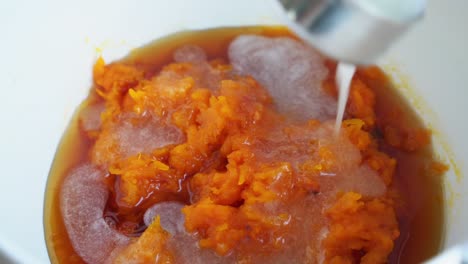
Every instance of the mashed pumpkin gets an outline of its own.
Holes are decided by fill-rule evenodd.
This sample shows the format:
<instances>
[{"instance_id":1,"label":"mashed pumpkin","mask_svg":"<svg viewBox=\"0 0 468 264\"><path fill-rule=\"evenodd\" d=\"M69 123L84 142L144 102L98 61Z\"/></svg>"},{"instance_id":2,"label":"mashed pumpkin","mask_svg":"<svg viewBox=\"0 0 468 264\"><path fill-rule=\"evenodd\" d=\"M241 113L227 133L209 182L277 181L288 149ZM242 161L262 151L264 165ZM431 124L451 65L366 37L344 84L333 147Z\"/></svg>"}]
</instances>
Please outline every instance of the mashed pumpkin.
<instances>
[{"instance_id":1,"label":"mashed pumpkin","mask_svg":"<svg viewBox=\"0 0 468 264\"><path fill-rule=\"evenodd\" d=\"M61 197L61 211L73 248L82 259L90 263L387 263L400 233L397 211L404 206L399 192L394 186L398 160L383 151L382 143L406 153L416 152L431 143L428 131L405 126L393 120L402 113L396 109L378 115L376 95L369 82L384 82L387 78L375 67L360 69L352 81L346 115L339 135L333 129L336 89L334 82L335 63L324 59L295 40L284 38L272 39L248 36L242 41L252 46L252 56L243 61L243 49L232 44L228 58L210 58L199 46L185 45L174 52L174 60L157 70L149 70L138 63L125 61L106 64L102 58L98 59L93 68L94 87L85 107L80 111L79 124L90 144L84 168L70 172ZM257 63L272 64L265 52L256 46L265 44L266 50L279 45L287 48L272 49L284 62L302 66L294 70L275 62L275 68L280 74L271 75L256 67ZM444 166L433 163L432 170L446 170ZM315 83L314 91L309 93L309 83ZM86 193L74 188L78 183ZM291 48L297 51L296 57L291 55ZM300 87L291 93L282 91ZM90 216L92 221L77 219ZM91 205L80 205L82 199ZM295 87L283 87L290 82Z\"/></svg>"},{"instance_id":2,"label":"mashed pumpkin","mask_svg":"<svg viewBox=\"0 0 468 264\"><path fill-rule=\"evenodd\" d=\"M316 119L299 124L288 121L287 117L276 111L269 93L254 78L232 75L230 65L220 60L209 60L210 66L216 71L217 87L210 87L210 76L193 63L170 63L153 77L132 65L117 63L107 65L99 58L94 67L94 80L97 85L96 91L105 105L98 128L88 130L88 136L96 140L91 153L92 163L109 171L113 180L108 182L123 217L145 209L148 205L168 200L184 192L189 193L189 202L182 210L187 231L198 235L200 247L210 249L222 256L237 253L237 259L247 263L254 259L249 253L268 254L283 250L294 237L303 234L298 228L308 227L294 223L292 212L306 209L295 206L304 200L321 193L321 173L340 170L341 157L337 157L335 142L320 144L307 134L327 126ZM311 216L310 229L318 229L312 218L320 218L327 236L320 241L315 237L303 238L299 243L307 248L304 254L320 253L325 263L384 263L392 250L394 241L400 235L392 200L384 194L369 196L350 191L317 200L320 209L313 212L324 216ZM348 109L350 119L343 120L344 140L348 140L360 151L362 163L376 172L387 187L391 184L396 161L379 150L375 140L369 132L376 124L373 108L375 103L374 94L357 76L352 84ZM143 259L160 254L162 263L170 262L172 252L163 244L168 235L156 220L136 242L119 254ZM142 152L134 153L120 143L120 138L133 135L119 135L122 120L142 130L155 125L148 119L157 119L161 124L151 135L169 144L156 144ZM418 145L401 138L402 134L389 128L384 132L391 144L411 148Z\"/></svg>"}]
</instances>

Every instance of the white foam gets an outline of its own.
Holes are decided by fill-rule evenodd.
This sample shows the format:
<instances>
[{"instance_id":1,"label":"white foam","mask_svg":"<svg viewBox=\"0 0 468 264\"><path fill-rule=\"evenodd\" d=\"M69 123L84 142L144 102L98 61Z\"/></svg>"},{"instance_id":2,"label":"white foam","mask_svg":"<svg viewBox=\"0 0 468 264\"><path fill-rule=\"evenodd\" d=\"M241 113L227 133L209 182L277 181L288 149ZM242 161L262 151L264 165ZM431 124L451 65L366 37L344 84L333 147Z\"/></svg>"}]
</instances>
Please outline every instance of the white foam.
<instances>
[{"instance_id":1,"label":"white foam","mask_svg":"<svg viewBox=\"0 0 468 264\"><path fill-rule=\"evenodd\" d=\"M219 84L222 79L221 72L216 69L209 64L207 60L207 56L205 52L201 47L194 45L186 45L179 48L174 52L173 56L175 62L187 62L192 64L192 66L186 74L194 79L196 86L208 89L215 92L219 86ZM181 76L176 76L177 81ZM172 77L172 82L174 79Z\"/></svg>"},{"instance_id":2,"label":"white foam","mask_svg":"<svg viewBox=\"0 0 468 264\"><path fill-rule=\"evenodd\" d=\"M324 146L328 148L333 154L335 160L334 165L336 165L338 171L348 172L353 169L360 164L362 159L361 154L358 148L350 142L346 135L342 133L338 134L339 135L334 134L333 126L332 122L327 122L322 125L316 130L316 136L319 141L319 146Z\"/></svg>"},{"instance_id":3,"label":"white foam","mask_svg":"<svg viewBox=\"0 0 468 264\"><path fill-rule=\"evenodd\" d=\"M110 124L105 133L101 133L95 144L93 158L102 165L114 162L120 159L124 159L141 153L148 154L159 148L172 144L177 144L182 143L185 139L185 135L175 126L156 117L150 116L139 116L133 113L124 113L119 116ZM109 149L112 149L112 155L109 155Z\"/></svg>"},{"instance_id":4,"label":"white foam","mask_svg":"<svg viewBox=\"0 0 468 264\"><path fill-rule=\"evenodd\" d=\"M147 210L144 215L144 221L146 225L149 225L158 214L159 214L162 228L169 232L172 235L168 241L168 245L174 254L177 263L190 263L194 264L215 263L230 263L231 260L228 256L227 258L218 256L215 252L209 249L202 249L198 246L199 240L196 234L191 234L186 231L184 225L185 218L181 210L185 206L178 202L174 202L161 202L154 205Z\"/></svg>"},{"instance_id":5,"label":"white foam","mask_svg":"<svg viewBox=\"0 0 468 264\"><path fill-rule=\"evenodd\" d=\"M180 263L203 264L207 263L214 264L221 263L225 264L230 263L235 263L232 257L228 256L220 256L216 254L213 250L209 249L203 249L199 247L199 240L196 235L192 234L186 234L184 235L178 235L172 238L168 241L168 245L170 249L174 252L176 263Z\"/></svg>"},{"instance_id":6,"label":"white foam","mask_svg":"<svg viewBox=\"0 0 468 264\"><path fill-rule=\"evenodd\" d=\"M350 142L346 135L342 132L339 134L334 134L333 127L331 122L327 122L317 130L317 136L319 140L319 145L326 146L333 154L333 170L329 173L325 170L322 175L327 177L321 177L321 189L326 192L331 197L335 197L336 192L349 192L351 191L360 193L365 196L376 197L383 195L386 190L386 186L383 181L377 173L366 165L362 163L362 156L358 148Z\"/></svg>"},{"instance_id":7,"label":"white foam","mask_svg":"<svg viewBox=\"0 0 468 264\"><path fill-rule=\"evenodd\" d=\"M93 104L85 107L80 113L80 123L83 130L87 132L100 130L101 124L101 114L105 109L105 105L102 101L101 103Z\"/></svg>"},{"instance_id":8,"label":"white foam","mask_svg":"<svg viewBox=\"0 0 468 264\"><path fill-rule=\"evenodd\" d=\"M87 263L104 263L115 248L123 246L129 242L129 238L119 233L108 225L103 217L103 213L108 197L108 191L102 180L103 173L91 165L83 165L71 171L65 179L60 191L60 207L66 229L74 249Z\"/></svg>"},{"instance_id":9,"label":"white foam","mask_svg":"<svg viewBox=\"0 0 468 264\"><path fill-rule=\"evenodd\" d=\"M299 119L308 119L312 118L321 120L332 119L336 114L336 100L331 96L325 93L322 88L322 81L326 78L328 71L324 64L320 55L315 51L303 44L295 40L285 37L274 38L252 35L243 35L236 38L230 45L228 51L229 58L235 70L244 75L250 75L266 87L274 99L279 111L290 114Z\"/></svg>"},{"instance_id":10,"label":"white foam","mask_svg":"<svg viewBox=\"0 0 468 264\"><path fill-rule=\"evenodd\" d=\"M156 216L160 215L161 227L168 232L173 235L185 232L184 223L184 216L181 211L184 205L178 202L161 202L154 205L147 210L144 215L144 221L147 226L149 226Z\"/></svg>"},{"instance_id":11,"label":"white foam","mask_svg":"<svg viewBox=\"0 0 468 264\"><path fill-rule=\"evenodd\" d=\"M121 153L124 158L141 153L149 153L158 148L171 144L181 143L184 139L184 136L178 128L172 125L165 124L158 119L153 117L143 121L137 120L137 122L132 122L132 116L123 116L120 123L117 126L115 130L115 140L117 140Z\"/></svg>"},{"instance_id":12,"label":"white foam","mask_svg":"<svg viewBox=\"0 0 468 264\"><path fill-rule=\"evenodd\" d=\"M174 59L174 61L179 62L200 62L205 61L207 60L207 56L205 52L201 47L194 45L184 45L176 50L173 55Z\"/></svg>"},{"instance_id":13,"label":"white foam","mask_svg":"<svg viewBox=\"0 0 468 264\"><path fill-rule=\"evenodd\" d=\"M345 192L356 192L368 197L378 197L384 195L386 189L386 185L376 172L366 165L362 165L355 168L347 174L343 173L340 178L337 182L337 188L338 188Z\"/></svg>"}]
</instances>

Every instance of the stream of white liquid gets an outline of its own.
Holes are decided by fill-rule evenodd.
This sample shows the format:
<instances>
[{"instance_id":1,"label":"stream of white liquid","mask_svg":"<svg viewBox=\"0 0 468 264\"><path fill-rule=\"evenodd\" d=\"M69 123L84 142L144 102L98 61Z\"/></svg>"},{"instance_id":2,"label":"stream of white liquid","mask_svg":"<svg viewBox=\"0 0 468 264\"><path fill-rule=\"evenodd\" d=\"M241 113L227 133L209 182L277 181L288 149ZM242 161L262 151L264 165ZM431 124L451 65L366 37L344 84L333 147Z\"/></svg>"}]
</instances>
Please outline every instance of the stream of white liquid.
<instances>
[{"instance_id":1,"label":"stream of white liquid","mask_svg":"<svg viewBox=\"0 0 468 264\"><path fill-rule=\"evenodd\" d=\"M339 62L337 68L335 77L335 81L338 88L338 102L336 120L334 129L335 135L338 135L340 131L343 118L348 98L351 81L356 69L355 65Z\"/></svg>"}]
</instances>

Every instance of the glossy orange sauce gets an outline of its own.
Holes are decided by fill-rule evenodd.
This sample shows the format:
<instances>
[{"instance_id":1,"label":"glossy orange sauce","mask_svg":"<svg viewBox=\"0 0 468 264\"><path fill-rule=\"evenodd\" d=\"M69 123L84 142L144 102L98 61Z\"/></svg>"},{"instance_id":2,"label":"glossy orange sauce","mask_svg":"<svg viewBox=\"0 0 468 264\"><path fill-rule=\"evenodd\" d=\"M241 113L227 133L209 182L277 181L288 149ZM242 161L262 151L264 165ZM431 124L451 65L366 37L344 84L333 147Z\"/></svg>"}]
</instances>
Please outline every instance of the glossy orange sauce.
<instances>
[{"instance_id":1,"label":"glossy orange sauce","mask_svg":"<svg viewBox=\"0 0 468 264\"><path fill-rule=\"evenodd\" d=\"M404 99L398 93L382 71L375 67L359 69L354 81L355 88L351 90L348 114L361 119L367 124L375 122L375 129L369 132L378 142L379 150L396 159L397 164L393 177L387 180L397 195L395 208L400 233L389 259L389 263L414 263L419 262L435 254L443 244L443 196L440 177L443 172L436 162L428 136L421 122ZM49 253L52 263L84 263L74 251L67 235L60 211L59 201L59 191L63 178L71 168L91 159L89 152L94 142L79 126L79 111L101 99L93 90L88 98L80 107L61 141L49 177L45 203L44 220L46 239ZM252 27L248 28L231 28L179 33L155 42L134 51L121 61L130 65L134 65L143 70L149 77L155 74L172 61L172 53L176 48L185 44L192 44L200 46L206 51L209 58L219 58L227 60L226 53L227 46L236 35L249 33L270 36L287 36L295 38L290 32L283 28L271 27ZM120 189L119 185L110 184L111 194L104 216L115 222L118 230L131 236L139 237L146 227L141 219L144 209L156 201L169 200L177 200L189 205L194 196L193 189L198 183L192 181L192 185L184 183L177 194L170 192L164 193L139 202ZM329 93L337 93L333 82L336 63L328 60L329 77L324 84ZM196 210L186 210L186 216L192 221L185 227L196 229L203 225L197 217L200 212ZM230 248L219 248L216 238L206 235L205 246L213 249L222 254ZM226 161L213 159L209 167L225 166ZM370 108L365 103L375 94L375 106ZM222 202L236 203L236 197L222 197ZM139 209L125 208L124 203L132 205L138 204ZM340 215L331 210L330 215L339 219ZM310 191L314 191L314 184L310 182ZM113 183L115 176L111 176L108 180ZM366 92L367 87L371 90L373 95ZM357 82L362 82L362 90ZM226 232L227 236L236 234ZM199 181L200 187L205 184ZM332 246L334 241L328 241ZM352 200L352 196L345 196Z\"/></svg>"}]
</instances>

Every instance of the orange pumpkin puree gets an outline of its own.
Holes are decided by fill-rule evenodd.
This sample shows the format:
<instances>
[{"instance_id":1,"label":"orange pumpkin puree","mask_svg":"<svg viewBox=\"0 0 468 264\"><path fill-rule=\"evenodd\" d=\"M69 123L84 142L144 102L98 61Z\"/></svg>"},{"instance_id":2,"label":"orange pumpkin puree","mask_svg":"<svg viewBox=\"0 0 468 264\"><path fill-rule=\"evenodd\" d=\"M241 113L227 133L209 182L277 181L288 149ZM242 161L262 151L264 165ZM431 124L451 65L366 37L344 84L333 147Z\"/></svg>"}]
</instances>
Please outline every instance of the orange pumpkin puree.
<instances>
[{"instance_id":1,"label":"orange pumpkin puree","mask_svg":"<svg viewBox=\"0 0 468 264\"><path fill-rule=\"evenodd\" d=\"M312 152L318 151L323 160L314 160L305 162L300 173L294 171L290 162L280 159L264 162L255 158L255 150L244 141L253 141L284 121L284 117L274 111L267 91L253 79L249 77L226 78L215 91L195 85L197 76L190 63L173 63L166 66L155 78L148 80L138 68L118 63L107 65L99 58L94 67L94 80L98 86L96 91L105 102L106 108L102 115L102 129L92 136L97 138L91 154L93 163L108 167L118 186L117 204L132 211L141 208L148 198L153 202L168 199L162 195L151 196L155 188L162 193L175 194L180 193L181 183L188 183L193 202L182 210L186 218L185 226L188 231L200 233L200 247L213 249L219 254L224 255L235 249L239 243L247 238L250 245L243 244L244 250L255 247L271 252L282 247L289 229L287 222L290 216L286 213L275 214L259 209L258 205L277 201L286 204L302 199L310 193L321 191L317 178L321 170L334 166L333 154L324 147L308 150ZM352 263L356 258L356 252L360 252L362 263L384 263L393 248L393 242L399 235L398 226L391 198L365 199L356 193L344 193L326 213L330 221L330 232L323 244L327 263ZM138 114L145 113L168 119L183 132L187 139L184 143L159 149L150 154L140 154L126 158L112 143L112 124L119 113L132 111ZM364 162L377 171L387 185L391 184L396 161L378 149L376 143L368 131L375 125L374 94L358 77L352 82L348 111L354 118L343 121L346 134L362 153ZM425 133L410 135L406 132L397 133L386 130L385 134L390 143L407 148L417 148L419 137L426 137ZM156 242L145 239L150 229L144 232L137 245L143 248L140 252L147 255L146 244ZM221 71L231 69L228 64L213 59L210 63ZM313 129L320 122L312 119L302 130ZM286 136L291 132L285 125ZM225 169L219 170L224 163Z\"/></svg>"},{"instance_id":2,"label":"orange pumpkin puree","mask_svg":"<svg viewBox=\"0 0 468 264\"><path fill-rule=\"evenodd\" d=\"M352 82L347 110L347 117L343 122L343 139L352 143L360 151L361 163L377 173L387 189L384 195L373 197L354 192L339 192L326 199L318 199L308 205L317 208L306 211L302 202L323 192L327 185L322 182L323 174L338 170L342 159L338 155L339 141L322 144L309 140L306 135L316 133L328 125L317 120L311 120L301 123L293 122L275 110L272 99L266 89L251 77L231 75L231 67L224 57L209 60L210 65L219 72L221 79L216 87L209 87L195 65L190 63L169 63L156 73L148 71L136 64L121 62L106 64L100 57L94 65L93 74L95 84L88 105L104 104L104 111L100 114L101 124L98 129L86 129L86 136L92 144L88 153L90 162L109 172L106 182L111 194L104 216L115 219L115 228L126 235L139 237L115 258L115 263L124 263L129 255L138 263L144 263L158 256L160 263L171 263L177 253L166 247L165 242L170 236L160 225L158 217L148 228L142 222L142 216L146 209L158 202L175 200L184 203L185 228L189 233L197 234L200 248L212 250L223 257L235 255L240 263L253 263L259 260L252 255L267 255L290 249L290 244L307 245L306 255L320 256L323 263L386 263L400 233L397 211L402 205L400 193L393 185L397 160L381 150L379 136L388 145L404 152L414 152L430 144L430 134L427 130L407 128L392 120L402 113L395 110L379 119L376 110L376 95L369 85L369 80L385 82L386 78L378 68L372 67L359 70ZM129 120L134 125L144 124L150 116L167 125L167 131L178 131L180 143L172 144L144 153L129 156L116 144L115 127L119 117L131 113ZM337 95L334 80L335 62L326 61L329 74L322 87L331 94ZM309 223L295 224L291 215L303 215L314 212ZM432 169L442 172L447 169L442 164L433 163ZM383 135L375 135L376 127ZM275 155L269 155L275 149Z\"/></svg>"}]
</instances>

